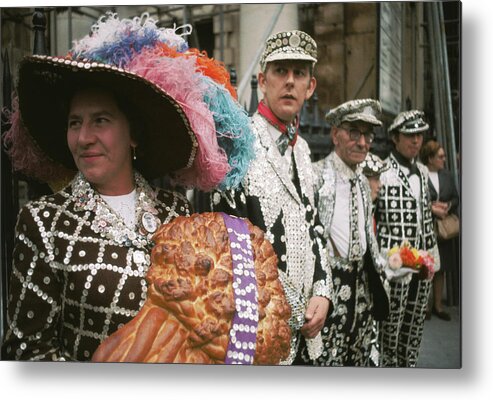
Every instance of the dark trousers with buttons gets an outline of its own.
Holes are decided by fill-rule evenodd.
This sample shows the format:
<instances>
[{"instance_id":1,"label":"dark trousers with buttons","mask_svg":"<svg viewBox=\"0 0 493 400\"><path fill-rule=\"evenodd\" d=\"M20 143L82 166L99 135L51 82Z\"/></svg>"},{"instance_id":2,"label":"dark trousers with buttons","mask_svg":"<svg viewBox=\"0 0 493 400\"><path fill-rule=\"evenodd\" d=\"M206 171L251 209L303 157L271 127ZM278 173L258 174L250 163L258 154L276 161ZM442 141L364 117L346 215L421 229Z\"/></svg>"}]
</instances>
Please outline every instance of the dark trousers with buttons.
<instances>
[{"instance_id":1,"label":"dark trousers with buttons","mask_svg":"<svg viewBox=\"0 0 493 400\"><path fill-rule=\"evenodd\" d=\"M367 274L362 261L351 263L339 257L334 257L332 264L332 276L334 291L334 308L328 317L322 330L322 335L324 346L322 355L316 360L309 360L307 350L303 347L301 358L304 362L313 365L338 366L371 366L378 362L378 352L376 348L377 338L376 325L371 312L372 304ZM376 359L371 363L371 358Z\"/></svg>"},{"instance_id":2,"label":"dark trousers with buttons","mask_svg":"<svg viewBox=\"0 0 493 400\"><path fill-rule=\"evenodd\" d=\"M428 298L431 286L431 280L420 280L417 274L413 274L412 280L408 283L396 282L390 282L390 313L387 319L380 324L379 335L379 341L382 357L382 366L387 367L416 367L422 337Z\"/></svg>"}]
</instances>

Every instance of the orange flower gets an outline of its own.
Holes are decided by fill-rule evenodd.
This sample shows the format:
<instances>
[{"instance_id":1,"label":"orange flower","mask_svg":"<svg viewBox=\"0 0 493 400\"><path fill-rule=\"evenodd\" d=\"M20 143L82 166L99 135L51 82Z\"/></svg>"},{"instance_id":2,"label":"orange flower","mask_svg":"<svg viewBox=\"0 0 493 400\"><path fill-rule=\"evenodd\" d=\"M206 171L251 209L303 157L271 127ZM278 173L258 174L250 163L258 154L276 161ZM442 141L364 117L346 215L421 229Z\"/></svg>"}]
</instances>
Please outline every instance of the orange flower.
<instances>
[{"instance_id":1,"label":"orange flower","mask_svg":"<svg viewBox=\"0 0 493 400\"><path fill-rule=\"evenodd\" d=\"M401 257L403 265L412 268L416 268L417 264L417 260L415 255L410 248L406 247L403 247L400 252Z\"/></svg>"}]
</instances>

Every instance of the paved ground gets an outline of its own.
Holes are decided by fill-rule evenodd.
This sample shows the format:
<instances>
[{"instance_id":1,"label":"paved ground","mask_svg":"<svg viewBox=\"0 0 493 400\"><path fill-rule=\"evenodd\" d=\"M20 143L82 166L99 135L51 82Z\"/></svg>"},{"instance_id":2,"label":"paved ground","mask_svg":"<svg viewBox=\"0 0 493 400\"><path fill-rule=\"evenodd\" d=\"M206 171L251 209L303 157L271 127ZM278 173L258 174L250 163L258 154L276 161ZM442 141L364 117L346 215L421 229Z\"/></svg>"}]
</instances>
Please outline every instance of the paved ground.
<instances>
[{"instance_id":1,"label":"paved ground","mask_svg":"<svg viewBox=\"0 0 493 400\"><path fill-rule=\"evenodd\" d=\"M461 333L460 314L459 307L445 307L445 310L451 314L452 321L444 321L433 315L431 319L425 321L424 331L417 367L428 368L461 368Z\"/></svg>"}]
</instances>

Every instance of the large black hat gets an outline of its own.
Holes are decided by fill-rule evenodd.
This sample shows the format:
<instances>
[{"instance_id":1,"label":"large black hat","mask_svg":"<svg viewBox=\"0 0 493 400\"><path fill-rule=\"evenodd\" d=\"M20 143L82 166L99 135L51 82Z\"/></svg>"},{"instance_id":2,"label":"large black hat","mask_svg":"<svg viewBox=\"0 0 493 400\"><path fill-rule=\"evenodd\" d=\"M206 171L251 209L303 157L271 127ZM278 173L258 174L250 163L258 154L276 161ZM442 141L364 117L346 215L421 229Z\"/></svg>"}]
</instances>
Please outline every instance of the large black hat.
<instances>
[{"instance_id":1,"label":"large black hat","mask_svg":"<svg viewBox=\"0 0 493 400\"><path fill-rule=\"evenodd\" d=\"M50 158L70 169L76 170L73 158L68 147L66 137L67 128L68 96L78 88L95 86L106 88L129 103L139 118L141 136L137 138L140 157L136 161L136 167L146 178L151 179L192 165L196 152L197 140L184 111L174 98L157 85L135 73L106 64L88 61L84 62L70 59L42 56L28 56L20 63L18 93L22 120L33 139Z\"/></svg>"},{"instance_id":2,"label":"large black hat","mask_svg":"<svg viewBox=\"0 0 493 400\"><path fill-rule=\"evenodd\" d=\"M253 145L254 139L246 112L236 100L236 94L229 81L229 75L224 66L197 49L190 48L178 31L184 28L187 34L190 27L167 29L158 27L157 22L146 14L132 19L119 19L116 14L108 13L94 24L89 35L76 42L66 57L28 56L20 63L18 90L18 110L14 112L13 123L6 140L14 167L27 175L46 181L46 173L42 178L40 171L48 163L58 163L73 171L76 167L68 147L66 137L69 100L77 88L100 87L110 90L124 106L129 121L138 121L138 128L132 132L138 144L135 166L148 180L172 173L175 182L207 191L216 188L227 189L238 186L254 156ZM23 143L30 143L35 150L28 150L38 158L30 166L16 137L23 137ZM15 161L17 155L24 158L22 162Z\"/></svg>"}]
</instances>

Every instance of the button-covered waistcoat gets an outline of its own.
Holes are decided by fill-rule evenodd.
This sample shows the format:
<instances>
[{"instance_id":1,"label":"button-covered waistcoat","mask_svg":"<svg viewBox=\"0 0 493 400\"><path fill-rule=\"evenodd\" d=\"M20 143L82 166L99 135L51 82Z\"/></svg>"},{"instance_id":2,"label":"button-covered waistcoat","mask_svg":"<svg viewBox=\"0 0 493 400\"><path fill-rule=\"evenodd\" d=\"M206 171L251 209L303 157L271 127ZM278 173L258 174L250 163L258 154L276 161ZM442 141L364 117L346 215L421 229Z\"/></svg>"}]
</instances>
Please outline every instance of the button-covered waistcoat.
<instances>
[{"instance_id":1,"label":"button-covered waistcoat","mask_svg":"<svg viewBox=\"0 0 493 400\"><path fill-rule=\"evenodd\" d=\"M336 181L337 175L342 173L335 160L335 153L331 153L327 158L314 163L314 171L317 179L315 181L317 193L317 205L321 222L324 227L324 236L328 241L334 213L336 194ZM373 228L372 205L370 189L368 181L366 177L362 175L361 170L357 170L355 176L358 176L358 182L360 186L363 200L365 224L365 230L367 242L367 248L370 252L376 271L381 274L386 263L385 259L381 257Z\"/></svg>"},{"instance_id":2,"label":"button-covered waistcoat","mask_svg":"<svg viewBox=\"0 0 493 400\"><path fill-rule=\"evenodd\" d=\"M435 258L435 271L440 268L440 263L431 208L431 203L428 185L428 172L425 166L419 162L416 163L419 173L421 195L419 201L413 194L408 178L392 153L387 160L391 167L380 176L382 186L379 192L375 214L377 226L377 234L378 242L382 255L386 255L390 248L401 245L404 240L408 240L412 247L428 251Z\"/></svg>"},{"instance_id":3,"label":"button-covered waistcoat","mask_svg":"<svg viewBox=\"0 0 493 400\"><path fill-rule=\"evenodd\" d=\"M314 203L313 175L310 157L310 150L306 142L299 136L293 150L292 167L296 176L295 183L291 178L290 166L282 157L273 139L268 131L268 122L256 112L252 118L252 128L256 137L255 148L256 155L239 190L217 193L212 196L211 209L218 210L242 217L246 217L265 232L267 239L271 242L278 257L278 265L282 275L281 279L287 291L288 299L295 315L298 303L292 297L297 296L305 303L313 296L324 296L332 299L332 284L322 244L315 231L318 219ZM298 344L293 344L291 362ZM303 318L303 311L301 310L300 318Z\"/></svg>"},{"instance_id":4,"label":"button-covered waistcoat","mask_svg":"<svg viewBox=\"0 0 493 400\"><path fill-rule=\"evenodd\" d=\"M89 360L97 347L103 340L134 317L145 302L147 289L145 277L149 265L153 231L162 223L166 223L177 216L190 214L188 201L178 193L153 188L136 172L136 228L127 227L120 216L116 214L79 173L70 185L55 194L43 197L24 206L18 216L8 308L8 328L2 348L3 359L42 359L53 360L62 359Z\"/></svg>"},{"instance_id":5,"label":"button-covered waistcoat","mask_svg":"<svg viewBox=\"0 0 493 400\"><path fill-rule=\"evenodd\" d=\"M371 192L368 180L358 167L354 175L357 179L362 194L365 230L367 249L366 254L362 254L362 259L355 263L351 263L347 258L344 259L338 256L328 256L334 282L333 286L336 293L333 300L334 306L333 314L341 313L343 309L349 310L348 301L352 301L356 295L355 288L350 290L342 285L342 276L348 275L348 271L354 271L350 280L354 283L357 276L361 276L363 270L366 269L368 276L368 289L372 296L372 304L361 305L372 309L374 316L380 318L388 312L388 285L385 280L384 270L387 264L386 258L382 257L380 253L374 229L372 209ZM334 217L336 196L336 181L338 176L345 176L347 168L340 165L342 162L334 152L325 158L313 164L316 177L317 203L321 222L324 227L324 239L329 243L330 232Z\"/></svg>"}]
</instances>

